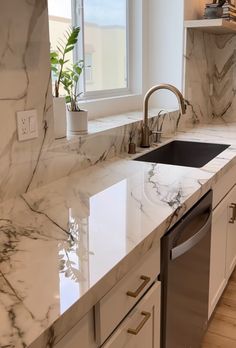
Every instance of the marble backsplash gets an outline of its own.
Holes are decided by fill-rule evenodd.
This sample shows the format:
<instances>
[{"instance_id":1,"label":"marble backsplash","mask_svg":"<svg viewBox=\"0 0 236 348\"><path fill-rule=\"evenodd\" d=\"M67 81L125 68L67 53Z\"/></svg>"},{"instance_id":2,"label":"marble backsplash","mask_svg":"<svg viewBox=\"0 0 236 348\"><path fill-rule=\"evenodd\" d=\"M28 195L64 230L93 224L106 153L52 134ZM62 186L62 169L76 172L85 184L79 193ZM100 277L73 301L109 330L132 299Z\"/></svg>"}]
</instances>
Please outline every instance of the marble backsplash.
<instances>
[{"instance_id":1,"label":"marble backsplash","mask_svg":"<svg viewBox=\"0 0 236 348\"><path fill-rule=\"evenodd\" d=\"M137 112L128 113L95 120L89 123L89 134L84 136L75 136L65 139L57 140L44 148L41 153L40 159L29 188L35 188L71 174L79 170L83 169L114 157L123 153L128 153L129 143L132 142L139 145L141 141L141 134L142 112ZM150 129L157 130L163 122L163 136L173 136L175 131L179 113L175 111L171 112L168 116L165 112L161 112L161 116L157 116L160 110L152 110L149 121ZM185 121L181 120L180 125Z\"/></svg>"},{"instance_id":2,"label":"marble backsplash","mask_svg":"<svg viewBox=\"0 0 236 348\"><path fill-rule=\"evenodd\" d=\"M0 142L0 201L25 193L31 189L50 182L72 173L78 170L108 159L127 150L131 136L139 144L142 113L133 113L91 123L90 135L54 141L53 126L53 116L49 57L49 46L47 0L28 0L1 1L0 23L0 113L2 124ZM39 137L33 141L19 142L17 138L16 123L16 111L36 109L38 114L39 126ZM154 117L150 122L154 128L157 121Z\"/></svg>"},{"instance_id":3,"label":"marble backsplash","mask_svg":"<svg viewBox=\"0 0 236 348\"><path fill-rule=\"evenodd\" d=\"M235 96L236 92L236 35L228 34L220 35L207 33L202 31L192 29L188 29L187 34L185 58L185 96L190 101L197 116L200 122L231 122L236 120L236 100Z\"/></svg>"},{"instance_id":4,"label":"marble backsplash","mask_svg":"<svg viewBox=\"0 0 236 348\"><path fill-rule=\"evenodd\" d=\"M0 113L2 124L0 142L0 201L22 194L34 188L45 184L92 165L126 151L131 137L139 144L142 113L133 113L91 123L90 135L54 141L54 132L49 55L50 46L49 41L47 0L12 0L10 1L1 1L0 22ZM16 121L16 115L17 111L27 110L36 109L38 114L39 132L39 138L30 141L19 142L17 138ZM157 118L152 118L150 122L152 127L156 127ZM167 123L172 124L169 117ZM174 113L171 117L177 118Z\"/></svg>"},{"instance_id":5,"label":"marble backsplash","mask_svg":"<svg viewBox=\"0 0 236 348\"><path fill-rule=\"evenodd\" d=\"M0 113L4 127L1 133L0 142L0 156L1 160L0 173L0 201L13 197L92 165L128 151L128 145L131 139L138 145L140 141L142 112L135 112L91 121L89 125L89 134L85 136L75 136L68 139L54 140L54 133L49 56L48 20L46 0L29 1L13 1L7 4L4 3L0 16L0 77L1 81L0 92ZM18 142L16 130L16 111L36 109L38 113L39 125L39 138L31 141L23 142ZM165 134L169 132L169 126L176 123L179 114L173 111L165 120L163 130ZM154 110L150 119L150 125L152 129L157 129L157 115L160 110ZM20 21L13 16L16 11L19 15ZM10 10L14 4L14 11Z\"/></svg>"},{"instance_id":6,"label":"marble backsplash","mask_svg":"<svg viewBox=\"0 0 236 348\"><path fill-rule=\"evenodd\" d=\"M51 142L53 138L53 123L49 55L48 21L47 8L47 0L13 0L9 1L1 1L0 22L0 115L1 119L0 144L0 201L24 192L28 189L40 158L41 148L46 148ZM18 142L16 128L16 111L36 109L38 114L39 132L39 137L35 140L24 142Z\"/></svg>"}]
</instances>

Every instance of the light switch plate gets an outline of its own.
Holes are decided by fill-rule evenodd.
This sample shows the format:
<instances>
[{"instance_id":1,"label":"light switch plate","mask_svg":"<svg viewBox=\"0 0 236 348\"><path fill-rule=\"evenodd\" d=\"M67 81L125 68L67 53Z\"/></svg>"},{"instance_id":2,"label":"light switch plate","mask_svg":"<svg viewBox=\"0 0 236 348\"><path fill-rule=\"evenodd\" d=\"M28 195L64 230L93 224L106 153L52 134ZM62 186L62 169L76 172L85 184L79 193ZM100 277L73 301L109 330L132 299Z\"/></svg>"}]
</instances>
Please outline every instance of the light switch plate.
<instances>
[{"instance_id":1,"label":"light switch plate","mask_svg":"<svg viewBox=\"0 0 236 348\"><path fill-rule=\"evenodd\" d=\"M23 111L17 112L17 120L18 140L20 141L24 141L36 138L38 138L38 124L37 111L35 110L30 110L26 111Z\"/></svg>"}]
</instances>

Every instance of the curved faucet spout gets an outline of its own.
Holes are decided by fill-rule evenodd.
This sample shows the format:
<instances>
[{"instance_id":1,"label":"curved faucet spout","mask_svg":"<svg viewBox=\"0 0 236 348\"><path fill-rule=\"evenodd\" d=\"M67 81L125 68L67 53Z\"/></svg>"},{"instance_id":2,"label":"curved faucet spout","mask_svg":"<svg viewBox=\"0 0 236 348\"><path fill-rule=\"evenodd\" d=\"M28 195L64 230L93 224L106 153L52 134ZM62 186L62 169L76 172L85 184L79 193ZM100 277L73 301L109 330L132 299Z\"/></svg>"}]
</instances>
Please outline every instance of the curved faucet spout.
<instances>
[{"instance_id":1,"label":"curved faucet spout","mask_svg":"<svg viewBox=\"0 0 236 348\"><path fill-rule=\"evenodd\" d=\"M146 93L146 94L144 98L143 109L144 114L143 116L142 137L141 147L150 147L150 140L149 138L152 133L149 128L148 123L148 106L149 100L152 94L157 91L163 89L168 90L172 92L176 95L179 105L180 111L182 115L186 113L186 106L184 98L182 94L175 86L168 84L162 84L154 86Z\"/></svg>"}]
</instances>

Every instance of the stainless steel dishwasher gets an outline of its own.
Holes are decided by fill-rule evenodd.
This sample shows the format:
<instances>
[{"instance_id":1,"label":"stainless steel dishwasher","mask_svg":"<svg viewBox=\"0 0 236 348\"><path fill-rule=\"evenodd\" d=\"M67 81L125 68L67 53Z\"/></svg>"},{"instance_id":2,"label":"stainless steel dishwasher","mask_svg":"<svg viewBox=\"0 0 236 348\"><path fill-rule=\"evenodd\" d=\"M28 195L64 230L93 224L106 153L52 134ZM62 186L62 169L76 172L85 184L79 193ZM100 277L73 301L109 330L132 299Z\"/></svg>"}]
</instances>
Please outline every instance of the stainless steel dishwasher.
<instances>
[{"instance_id":1,"label":"stainless steel dishwasher","mask_svg":"<svg viewBox=\"0 0 236 348\"><path fill-rule=\"evenodd\" d=\"M162 309L161 313L162 319L161 323L162 327L161 334L161 348L200 348L203 336L207 327L208 317L208 304L209 282L211 229L212 191L210 191L161 239L161 273L160 277L162 282Z\"/></svg>"}]
</instances>

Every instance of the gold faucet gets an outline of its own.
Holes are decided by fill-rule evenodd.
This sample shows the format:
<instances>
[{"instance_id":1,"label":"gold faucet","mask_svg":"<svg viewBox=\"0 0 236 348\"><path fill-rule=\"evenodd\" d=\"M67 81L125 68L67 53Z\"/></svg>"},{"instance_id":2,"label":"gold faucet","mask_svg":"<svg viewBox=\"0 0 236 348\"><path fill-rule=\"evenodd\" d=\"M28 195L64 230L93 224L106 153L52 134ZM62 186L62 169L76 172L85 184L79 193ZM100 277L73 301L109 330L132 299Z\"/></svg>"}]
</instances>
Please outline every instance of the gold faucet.
<instances>
[{"instance_id":1,"label":"gold faucet","mask_svg":"<svg viewBox=\"0 0 236 348\"><path fill-rule=\"evenodd\" d=\"M149 128L148 123L148 103L150 98L152 94L158 90L165 89L170 91L174 93L176 96L178 100L180 111L182 115L186 113L186 106L184 98L180 91L174 86L169 84L159 84L161 85L154 86L147 92L144 98L143 108L144 116L143 114L142 136L141 147L145 148L150 147L150 137L154 132Z\"/></svg>"}]
</instances>

